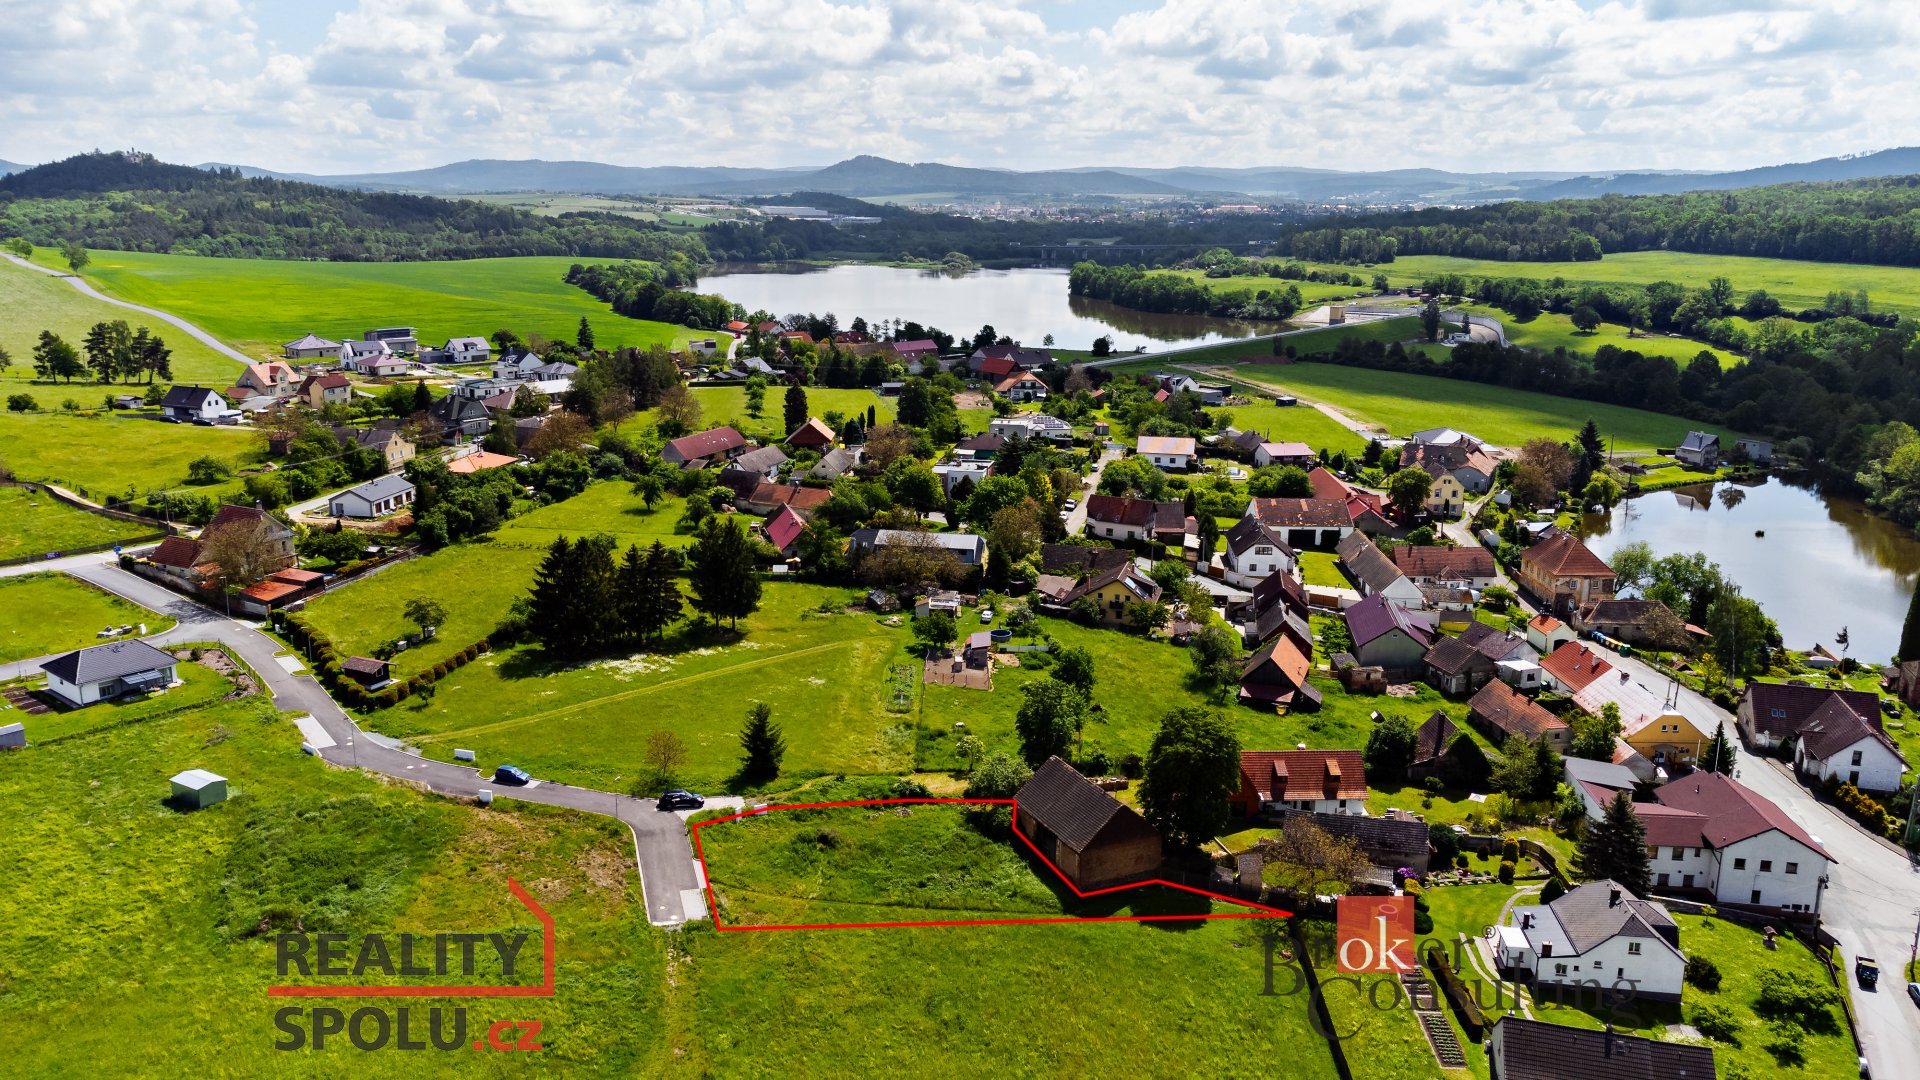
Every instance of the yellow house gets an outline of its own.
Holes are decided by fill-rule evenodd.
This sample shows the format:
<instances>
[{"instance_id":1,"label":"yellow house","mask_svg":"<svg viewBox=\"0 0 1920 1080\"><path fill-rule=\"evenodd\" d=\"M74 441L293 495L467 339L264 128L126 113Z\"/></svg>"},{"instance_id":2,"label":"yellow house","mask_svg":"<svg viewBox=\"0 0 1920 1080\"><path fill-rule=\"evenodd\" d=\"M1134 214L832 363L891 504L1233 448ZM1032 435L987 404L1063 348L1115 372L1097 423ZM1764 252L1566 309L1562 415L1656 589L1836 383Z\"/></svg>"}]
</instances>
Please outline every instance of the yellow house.
<instances>
[{"instance_id":1,"label":"yellow house","mask_svg":"<svg viewBox=\"0 0 1920 1080\"><path fill-rule=\"evenodd\" d=\"M1460 480L1451 473L1442 473L1434 479L1424 507L1429 513L1450 517L1463 511L1465 504L1465 489Z\"/></svg>"},{"instance_id":2,"label":"yellow house","mask_svg":"<svg viewBox=\"0 0 1920 1080\"><path fill-rule=\"evenodd\" d=\"M1069 607L1084 598L1093 600L1099 607L1102 620L1110 624L1122 624L1128 620L1130 610L1134 605L1157 602L1160 597L1160 588L1156 583L1138 570L1132 561L1128 560L1080 583L1062 597L1061 602Z\"/></svg>"},{"instance_id":3,"label":"yellow house","mask_svg":"<svg viewBox=\"0 0 1920 1080\"><path fill-rule=\"evenodd\" d=\"M1685 765L1692 767L1705 750L1712 735L1703 732L1687 717L1677 712L1668 712L1657 715L1644 715L1637 724L1623 731L1622 737L1625 742L1657 766Z\"/></svg>"}]
</instances>

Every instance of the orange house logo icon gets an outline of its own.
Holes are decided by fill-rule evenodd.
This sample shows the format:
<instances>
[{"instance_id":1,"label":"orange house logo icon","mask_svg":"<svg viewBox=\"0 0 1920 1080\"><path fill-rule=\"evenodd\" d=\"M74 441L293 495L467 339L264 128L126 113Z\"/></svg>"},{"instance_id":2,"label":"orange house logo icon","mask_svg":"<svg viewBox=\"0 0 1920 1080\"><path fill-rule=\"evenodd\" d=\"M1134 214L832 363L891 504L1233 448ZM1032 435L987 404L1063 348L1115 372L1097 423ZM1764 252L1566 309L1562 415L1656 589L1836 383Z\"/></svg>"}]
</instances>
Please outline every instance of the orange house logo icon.
<instances>
[{"instance_id":1,"label":"orange house logo icon","mask_svg":"<svg viewBox=\"0 0 1920 1080\"><path fill-rule=\"evenodd\" d=\"M1336 925L1337 933L1337 970L1343 973L1399 973L1415 971L1414 905L1410 897L1342 896L1338 902Z\"/></svg>"}]
</instances>

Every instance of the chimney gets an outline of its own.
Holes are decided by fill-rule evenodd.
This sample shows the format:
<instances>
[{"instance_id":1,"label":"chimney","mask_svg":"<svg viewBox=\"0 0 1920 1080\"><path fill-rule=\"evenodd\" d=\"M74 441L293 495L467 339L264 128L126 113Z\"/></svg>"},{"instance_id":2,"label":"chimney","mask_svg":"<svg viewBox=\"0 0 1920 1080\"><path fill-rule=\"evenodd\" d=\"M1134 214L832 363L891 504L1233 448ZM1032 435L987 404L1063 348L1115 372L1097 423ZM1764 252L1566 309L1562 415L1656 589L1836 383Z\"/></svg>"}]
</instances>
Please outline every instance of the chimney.
<instances>
[{"instance_id":1,"label":"chimney","mask_svg":"<svg viewBox=\"0 0 1920 1080\"><path fill-rule=\"evenodd\" d=\"M1617 907L1621 899L1621 890L1616 886L1610 888L1609 893L1609 908Z\"/></svg>"}]
</instances>

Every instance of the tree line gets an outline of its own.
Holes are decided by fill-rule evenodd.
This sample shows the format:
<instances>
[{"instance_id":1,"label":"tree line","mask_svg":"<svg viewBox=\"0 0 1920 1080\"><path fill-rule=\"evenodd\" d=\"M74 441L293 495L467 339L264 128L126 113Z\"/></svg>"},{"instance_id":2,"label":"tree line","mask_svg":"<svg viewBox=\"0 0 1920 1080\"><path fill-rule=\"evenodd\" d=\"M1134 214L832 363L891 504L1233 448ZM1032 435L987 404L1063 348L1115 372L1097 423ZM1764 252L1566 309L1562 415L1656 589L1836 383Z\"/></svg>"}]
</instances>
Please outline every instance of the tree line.
<instances>
[{"instance_id":1,"label":"tree line","mask_svg":"<svg viewBox=\"0 0 1920 1080\"><path fill-rule=\"evenodd\" d=\"M1202 282L1167 273L1152 273L1138 266L1108 266L1084 260L1073 265L1069 275L1069 294L1111 302L1136 310L1163 313L1203 315L1247 319L1287 319L1304 305L1298 286L1290 283L1283 289L1214 288Z\"/></svg>"},{"instance_id":2,"label":"tree line","mask_svg":"<svg viewBox=\"0 0 1920 1080\"><path fill-rule=\"evenodd\" d=\"M32 363L36 377L43 380L70 383L75 379L91 376L100 383L142 381L147 384L172 380L171 351L163 339L143 325L133 330L125 320L101 321L91 326L79 350L54 331L42 330L33 352ZM0 371L11 365L11 358L0 349Z\"/></svg>"},{"instance_id":3,"label":"tree line","mask_svg":"<svg viewBox=\"0 0 1920 1080\"><path fill-rule=\"evenodd\" d=\"M717 294L696 294L679 288L697 281L693 268L683 260L657 265L634 263L572 265L563 279L610 305L616 313L632 318L654 320L713 330L721 329L727 322L745 317L745 309Z\"/></svg>"}]
</instances>

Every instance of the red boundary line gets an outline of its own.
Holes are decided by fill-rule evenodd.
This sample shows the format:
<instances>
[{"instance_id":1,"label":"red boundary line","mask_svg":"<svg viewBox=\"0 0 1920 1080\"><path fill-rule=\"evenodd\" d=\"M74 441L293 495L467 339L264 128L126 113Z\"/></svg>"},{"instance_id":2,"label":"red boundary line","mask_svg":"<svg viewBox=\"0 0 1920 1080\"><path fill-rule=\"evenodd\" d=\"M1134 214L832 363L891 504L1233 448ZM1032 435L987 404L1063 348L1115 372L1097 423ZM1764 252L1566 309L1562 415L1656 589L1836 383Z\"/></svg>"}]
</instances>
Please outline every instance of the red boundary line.
<instances>
[{"instance_id":1,"label":"red boundary line","mask_svg":"<svg viewBox=\"0 0 1920 1080\"><path fill-rule=\"evenodd\" d=\"M508 878L508 888L512 895L535 916L542 926L543 948L543 982L538 985L453 986L391 985L354 986L294 985L269 986L269 997L382 997L553 997L555 992L556 939L554 919L514 879Z\"/></svg>"},{"instance_id":2,"label":"red boundary line","mask_svg":"<svg viewBox=\"0 0 1920 1080\"><path fill-rule=\"evenodd\" d=\"M1082 892L1018 827L1018 804L1012 799L928 797L867 800L766 806L692 824L691 831L694 849L704 879L710 915L718 932L972 926L1022 925L1072 923L1188 921L1290 917L1291 911L1158 878ZM724 925L718 915L718 907L701 843L700 830L706 827L779 810L796 810L918 804L1007 806L1013 809L1013 833L1079 898L1084 899L1152 885L1160 885L1255 910L1243 913L1177 915L1073 916L1024 918L857 923Z\"/></svg>"}]
</instances>

